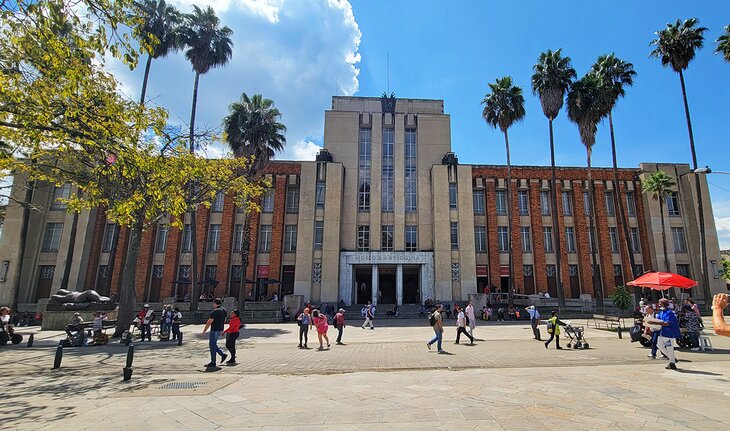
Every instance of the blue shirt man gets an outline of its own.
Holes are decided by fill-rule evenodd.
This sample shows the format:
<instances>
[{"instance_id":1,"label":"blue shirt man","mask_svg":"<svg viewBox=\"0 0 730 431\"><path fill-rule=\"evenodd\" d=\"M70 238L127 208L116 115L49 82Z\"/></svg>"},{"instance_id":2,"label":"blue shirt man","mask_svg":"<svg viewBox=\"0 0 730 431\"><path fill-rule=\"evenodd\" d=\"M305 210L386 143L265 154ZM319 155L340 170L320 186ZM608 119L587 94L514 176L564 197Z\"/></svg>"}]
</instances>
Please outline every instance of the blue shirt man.
<instances>
[{"instance_id":1,"label":"blue shirt man","mask_svg":"<svg viewBox=\"0 0 730 431\"><path fill-rule=\"evenodd\" d=\"M673 345L675 339L681 337L677 318L673 311L669 308L669 300L663 297L659 302L660 311L656 314L655 318L662 321L662 328L657 341L657 345L662 353L669 358L669 363L666 368L669 369L676 370L676 361Z\"/></svg>"}]
</instances>

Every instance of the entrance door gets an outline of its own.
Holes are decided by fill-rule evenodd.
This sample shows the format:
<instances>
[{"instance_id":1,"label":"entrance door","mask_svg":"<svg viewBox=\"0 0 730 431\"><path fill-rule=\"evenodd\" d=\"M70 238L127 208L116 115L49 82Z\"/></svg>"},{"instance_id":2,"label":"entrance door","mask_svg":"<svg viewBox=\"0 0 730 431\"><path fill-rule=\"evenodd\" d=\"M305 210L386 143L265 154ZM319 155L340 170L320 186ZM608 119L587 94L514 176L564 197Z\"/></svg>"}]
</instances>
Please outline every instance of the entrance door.
<instances>
[{"instance_id":1,"label":"entrance door","mask_svg":"<svg viewBox=\"0 0 730 431\"><path fill-rule=\"evenodd\" d=\"M356 296L355 294L356 304L367 304L372 298L371 293L372 295L372 273L371 267L356 267L355 270Z\"/></svg>"},{"instance_id":2,"label":"entrance door","mask_svg":"<svg viewBox=\"0 0 730 431\"><path fill-rule=\"evenodd\" d=\"M36 295L36 301L42 299L46 299L50 298L51 291L53 279L55 272L55 266L50 265L48 266L40 266L39 271L39 279L37 284Z\"/></svg>"},{"instance_id":3,"label":"entrance door","mask_svg":"<svg viewBox=\"0 0 730 431\"><path fill-rule=\"evenodd\" d=\"M421 304L421 300L420 287L419 283L420 267L403 267L403 304Z\"/></svg>"},{"instance_id":4,"label":"entrance door","mask_svg":"<svg viewBox=\"0 0 730 431\"><path fill-rule=\"evenodd\" d=\"M395 268L385 267L379 266L379 303L384 304L396 304L396 279Z\"/></svg>"}]
</instances>

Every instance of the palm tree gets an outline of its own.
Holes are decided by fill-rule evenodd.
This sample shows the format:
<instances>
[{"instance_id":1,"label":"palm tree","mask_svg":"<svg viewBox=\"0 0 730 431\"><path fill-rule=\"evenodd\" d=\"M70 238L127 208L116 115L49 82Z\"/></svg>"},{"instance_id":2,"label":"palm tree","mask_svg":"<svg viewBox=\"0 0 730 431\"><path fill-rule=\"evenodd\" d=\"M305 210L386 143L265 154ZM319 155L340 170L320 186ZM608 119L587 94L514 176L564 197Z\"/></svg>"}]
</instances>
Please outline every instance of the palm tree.
<instances>
[{"instance_id":1,"label":"palm tree","mask_svg":"<svg viewBox=\"0 0 730 431\"><path fill-rule=\"evenodd\" d=\"M140 105L144 105L150 69L152 60L164 57L180 48L178 29L182 22L182 15L174 6L166 4L165 0L144 0L137 4L143 21L139 29L142 49L148 54L145 69L140 99Z\"/></svg>"},{"instance_id":2,"label":"palm tree","mask_svg":"<svg viewBox=\"0 0 730 431\"><path fill-rule=\"evenodd\" d=\"M620 193L617 162L617 155L612 116L612 112L618 99L625 96L625 86L633 86L633 80L636 74L633 68L633 64L620 59L613 54L599 56L591 71L599 77L606 92L608 116L612 150L615 200L618 204L619 221L626 239L629 239L629 229L624 214L623 198ZM630 277L634 277L635 260L634 255L629 243L625 240L630 264ZM640 288L636 287L634 291L636 304L638 304L641 296Z\"/></svg>"},{"instance_id":3,"label":"palm tree","mask_svg":"<svg viewBox=\"0 0 730 431\"><path fill-rule=\"evenodd\" d=\"M233 32L228 26L220 27L220 21L210 6L203 10L195 4L193 13L186 15L186 23L181 30L181 42L185 47L185 56L191 63L195 76L189 134L189 149L192 154L195 150L195 138L194 131L197 100L200 75L207 73L210 69L227 64L232 56L232 48L233 44L231 37ZM191 309L197 309L198 247L197 241L196 209L190 211L192 245L191 304ZM195 186L191 184L191 189Z\"/></svg>"},{"instance_id":4,"label":"palm tree","mask_svg":"<svg viewBox=\"0 0 730 431\"><path fill-rule=\"evenodd\" d=\"M548 50L540 54L538 61L533 67L532 86L533 93L539 95L544 115L549 119L550 149L552 182L551 189L552 220L555 237L557 296L561 307L565 306L561 268L561 244L558 220L557 205L557 197L558 183L556 179L555 158L553 130L553 122L563 105L565 95L576 75L576 71L572 68L570 57L562 57L560 49L554 51Z\"/></svg>"},{"instance_id":5,"label":"palm tree","mask_svg":"<svg viewBox=\"0 0 730 431\"><path fill-rule=\"evenodd\" d=\"M670 192L672 188L676 186L676 180L662 171L658 171L650 174L650 175L646 180L642 181L642 189L644 193L651 194L652 198L659 201L660 212L662 232L662 241L664 257L665 269L667 272L671 272L667 249L667 248L664 213L664 204L666 197Z\"/></svg>"},{"instance_id":6,"label":"palm tree","mask_svg":"<svg viewBox=\"0 0 730 431\"><path fill-rule=\"evenodd\" d=\"M259 93L250 98L247 94L243 92L240 101L232 103L229 107L229 115L222 121L226 140L235 157L254 157L253 163L247 167L246 172L242 172L251 182L259 179L266 165L276 152L283 150L286 140L284 134L287 128L279 121L281 114L272 100L263 98ZM238 295L239 309L243 309L245 294L245 284L250 248L251 212L246 208L243 230L243 238L241 250L242 278Z\"/></svg>"},{"instance_id":7,"label":"palm tree","mask_svg":"<svg viewBox=\"0 0 730 431\"><path fill-rule=\"evenodd\" d=\"M708 29L704 27L698 27L698 19L692 18L682 22L678 20L674 23L668 23L665 29L656 32L657 38L650 43L655 46L650 55L659 59L664 67L670 66L679 75L688 130L693 167L695 171L699 168L697 160L683 72L695 56L696 51L702 48L704 43L703 33ZM702 288L706 307L711 299L706 245L704 213L701 184L699 175L695 174L695 182L699 221L702 280Z\"/></svg>"},{"instance_id":8,"label":"palm tree","mask_svg":"<svg viewBox=\"0 0 730 431\"><path fill-rule=\"evenodd\" d=\"M505 76L488 85L492 93L487 93L481 103L485 105L482 114L485 121L494 128L499 128L504 134L506 150L507 166L506 199L507 207L508 229L509 276L508 289L508 300L510 307L514 304L513 291L513 261L511 227L512 221L510 216L511 208L511 163L508 130L512 125L525 117L524 99L521 88L514 85L511 77Z\"/></svg>"},{"instance_id":9,"label":"palm tree","mask_svg":"<svg viewBox=\"0 0 730 431\"><path fill-rule=\"evenodd\" d=\"M724 26L724 32L721 36L716 39L717 46L715 51L717 54L721 54L726 61L730 62L730 25Z\"/></svg>"},{"instance_id":10,"label":"palm tree","mask_svg":"<svg viewBox=\"0 0 730 431\"><path fill-rule=\"evenodd\" d=\"M599 77L593 73L589 73L572 84L567 96L567 110L568 118L578 126L581 141L586 149L587 158L589 205L589 239L591 246L591 260L593 279L594 294L596 298L596 305L597 309L603 309L603 292L600 271L597 265L597 255L596 250L598 246L594 228L595 211L593 182L592 178L591 163L592 148L595 143L595 137L597 130L597 126L607 111L606 106L606 92L602 87L602 83Z\"/></svg>"}]
</instances>

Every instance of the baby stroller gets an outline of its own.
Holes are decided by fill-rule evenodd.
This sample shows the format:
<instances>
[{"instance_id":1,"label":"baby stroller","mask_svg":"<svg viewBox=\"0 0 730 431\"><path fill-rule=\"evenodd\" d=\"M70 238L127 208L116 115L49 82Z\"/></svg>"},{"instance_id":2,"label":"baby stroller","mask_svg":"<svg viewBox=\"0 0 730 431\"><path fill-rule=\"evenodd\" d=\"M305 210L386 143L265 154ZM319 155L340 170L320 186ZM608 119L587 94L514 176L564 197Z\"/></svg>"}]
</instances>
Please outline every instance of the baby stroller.
<instances>
[{"instance_id":1,"label":"baby stroller","mask_svg":"<svg viewBox=\"0 0 730 431\"><path fill-rule=\"evenodd\" d=\"M564 328L565 332L571 340L567 344L567 348L571 348L571 344L574 349L585 349L589 348L589 344L586 341L583 335L585 329L581 326L574 327L569 323L567 323Z\"/></svg>"}]
</instances>

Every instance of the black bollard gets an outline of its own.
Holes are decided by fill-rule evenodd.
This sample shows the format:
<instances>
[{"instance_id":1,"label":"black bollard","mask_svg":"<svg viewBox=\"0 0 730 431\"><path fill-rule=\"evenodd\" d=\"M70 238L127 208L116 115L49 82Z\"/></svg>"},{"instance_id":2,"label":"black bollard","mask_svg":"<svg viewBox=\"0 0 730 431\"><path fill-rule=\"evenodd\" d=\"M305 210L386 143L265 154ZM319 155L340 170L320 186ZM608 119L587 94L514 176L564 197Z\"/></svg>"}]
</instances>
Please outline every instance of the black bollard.
<instances>
[{"instance_id":1,"label":"black bollard","mask_svg":"<svg viewBox=\"0 0 730 431\"><path fill-rule=\"evenodd\" d=\"M27 344L27 348L28 346L29 348L33 346L34 338L34 334L30 334L29 337Z\"/></svg>"},{"instance_id":2,"label":"black bollard","mask_svg":"<svg viewBox=\"0 0 730 431\"><path fill-rule=\"evenodd\" d=\"M131 367L126 367L124 368L123 369L123 379L124 381L128 381L131 379L132 373L133 371Z\"/></svg>"},{"instance_id":3,"label":"black bollard","mask_svg":"<svg viewBox=\"0 0 730 431\"><path fill-rule=\"evenodd\" d=\"M183 333L181 330L178 334L177 345L180 346L182 345L183 339Z\"/></svg>"},{"instance_id":4,"label":"black bollard","mask_svg":"<svg viewBox=\"0 0 730 431\"><path fill-rule=\"evenodd\" d=\"M620 339L622 339L622 329L620 325L619 324L617 331L619 340Z\"/></svg>"},{"instance_id":5,"label":"black bollard","mask_svg":"<svg viewBox=\"0 0 730 431\"><path fill-rule=\"evenodd\" d=\"M63 354L63 347L61 343L60 342L56 350L53 369L57 369L60 368Z\"/></svg>"},{"instance_id":6,"label":"black bollard","mask_svg":"<svg viewBox=\"0 0 730 431\"><path fill-rule=\"evenodd\" d=\"M126 368L131 368L133 363L134 355L134 346L131 344L128 348L127 356L126 361Z\"/></svg>"}]
</instances>

